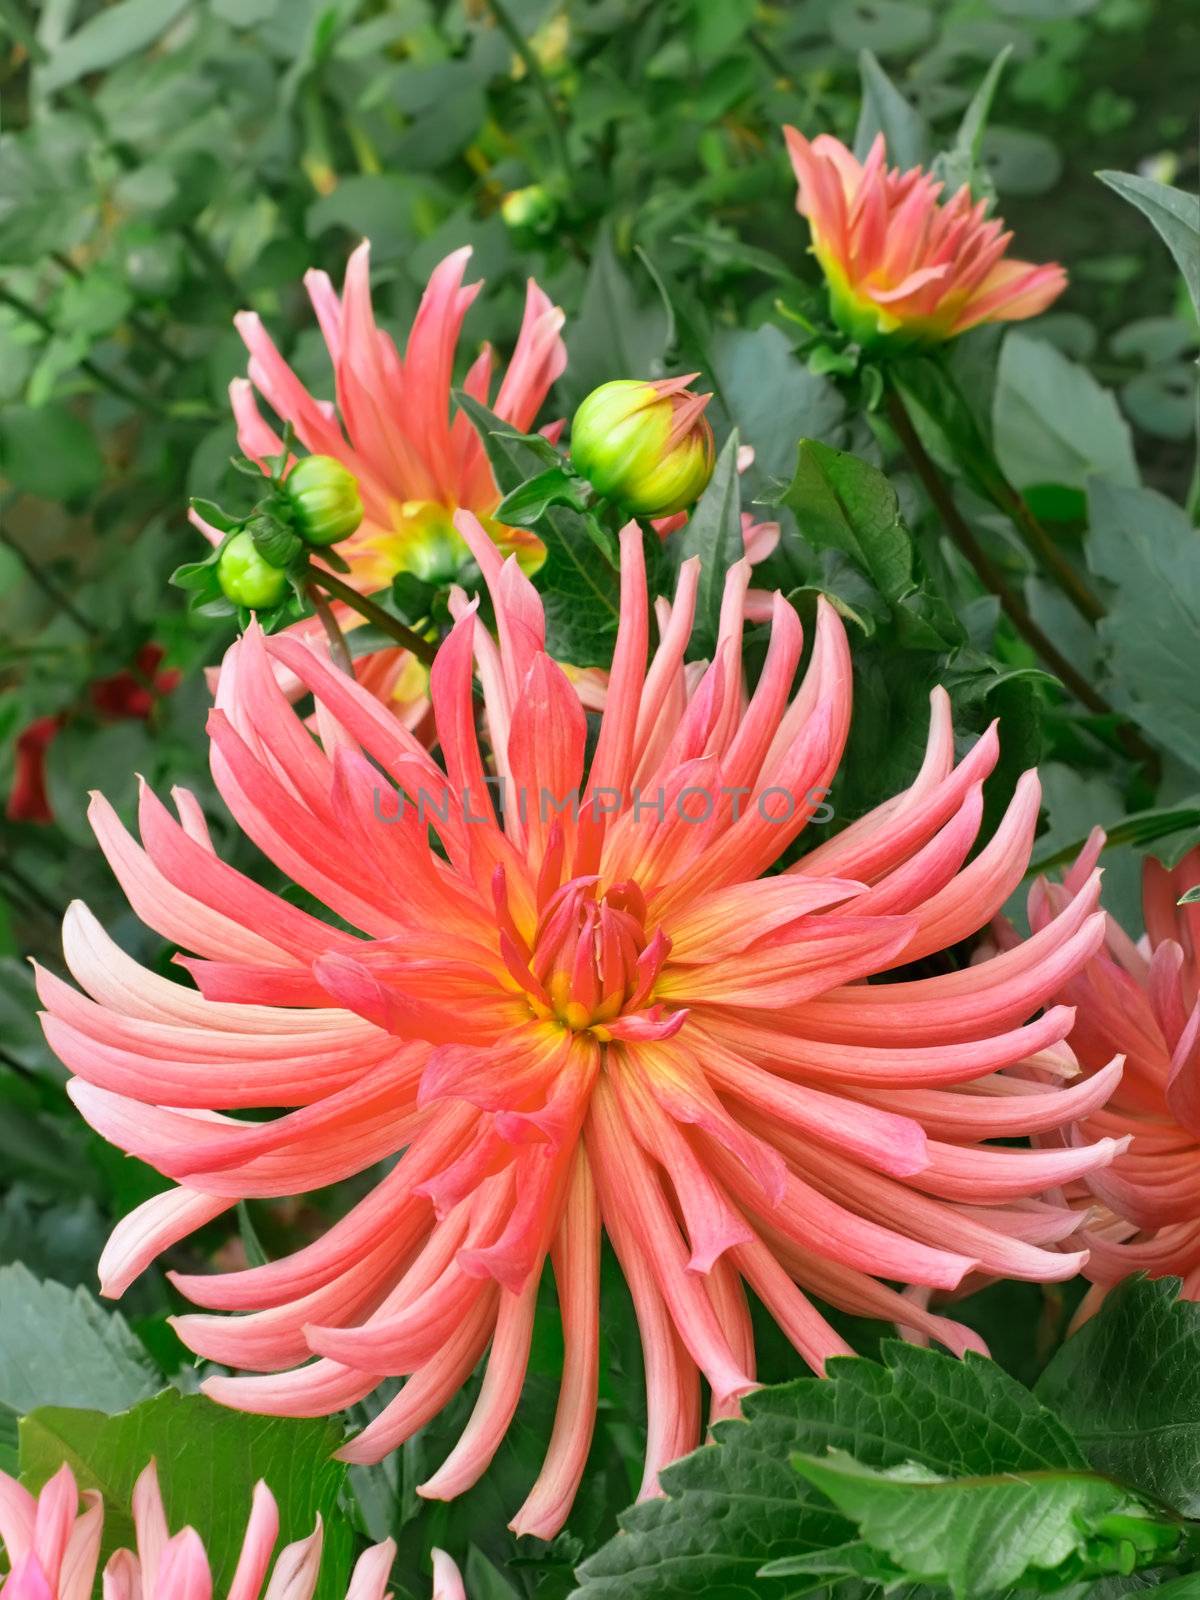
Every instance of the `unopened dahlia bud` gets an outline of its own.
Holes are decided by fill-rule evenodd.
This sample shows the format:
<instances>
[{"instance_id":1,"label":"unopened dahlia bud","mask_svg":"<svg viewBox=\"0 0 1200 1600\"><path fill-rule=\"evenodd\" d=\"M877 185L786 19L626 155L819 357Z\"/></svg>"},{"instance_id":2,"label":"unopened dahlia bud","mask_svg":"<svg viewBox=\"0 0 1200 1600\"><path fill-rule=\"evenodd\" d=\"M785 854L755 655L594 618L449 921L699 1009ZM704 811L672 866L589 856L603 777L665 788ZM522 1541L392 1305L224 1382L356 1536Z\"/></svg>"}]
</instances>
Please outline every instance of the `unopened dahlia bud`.
<instances>
[{"instance_id":1,"label":"unopened dahlia bud","mask_svg":"<svg viewBox=\"0 0 1200 1600\"><path fill-rule=\"evenodd\" d=\"M693 395L686 387L698 374L658 381L618 380L601 385L586 397L575 414L570 440L573 466L601 494L635 515L658 518L687 508L701 495L711 476L715 460L714 436L704 413L711 394Z\"/></svg>"},{"instance_id":2,"label":"unopened dahlia bud","mask_svg":"<svg viewBox=\"0 0 1200 1600\"><path fill-rule=\"evenodd\" d=\"M546 229L553 223L558 209L556 200L542 184L534 184L506 193L500 204L500 211L505 224L511 228L526 228L536 231Z\"/></svg>"},{"instance_id":3,"label":"unopened dahlia bud","mask_svg":"<svg viewBox=\"0 0 1200 1600\"><path fill-rule=\"evenodd\" d=\"M334 457L314 454L299 460L284 480L282 491L294 511L294 527L307 543L320 546L332 545L347 537L359 527L364 515L356 478Z\"/></svg>"},{"instance_id":4,"label":"unopened dahlia bud","mask_svg":"<svg viewBox=\"0 0 1200 1600\"><path fill-rule=\"evenodd\" d=\"M285 571L268 563L258 551L251 533L243 531L236 534L223 548L217 562L217 578L223 594L234 603L252 610L268 609L279 604L287 594L288 580Z\"/></svg>"}]
</instances>

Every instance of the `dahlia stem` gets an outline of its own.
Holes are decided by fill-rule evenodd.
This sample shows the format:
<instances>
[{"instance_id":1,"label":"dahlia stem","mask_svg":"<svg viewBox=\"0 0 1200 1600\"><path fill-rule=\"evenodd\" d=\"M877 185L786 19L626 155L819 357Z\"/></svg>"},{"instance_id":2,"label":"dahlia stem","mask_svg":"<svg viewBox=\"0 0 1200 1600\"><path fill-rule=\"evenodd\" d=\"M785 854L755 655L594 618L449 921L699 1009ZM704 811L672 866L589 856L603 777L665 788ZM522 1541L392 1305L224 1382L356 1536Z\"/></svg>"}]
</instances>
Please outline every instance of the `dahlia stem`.
<instances>
[{"instance_id":1,"label":"dahlia stem","mask_svg":"<svg viewBox=\"0 0 1200 1600\"><path fill-rule=\"evenodd\" d=\"M1050 669L1087 709L1098 715L1117 718L1115 710L1057 648L1035 620L1025 604L978 541L921 442L899 392L889 386L886 398L890 423L953 541L986 588L996 595L1009 620ZM1129 756L1144 762L1152 773L1158 766L1158 753L1128 724L1120 724L1116 731Z\"/></svg>"},{"instance_id":2,"label":"dahlia stem","mask_svg":"<svg viewBox=\"0 0 1200 1600\"><path fill-rule=\"evenodd\" d=\"M54 606L73 621L80 630L90 637L99 638L101 630L81 612L69 595L45 569L41 567L16 539L0 523L0 542L12 552L21 564L31 581L39 587ZM15 493L0 504L0 519L7 511L9 506L16 497Z\"/></svg>"},{"instance_id":3,"label":"dahlia stem","mask_svg":"<svg viewBox=\"0 0 1200 1600\"><path fill-rule=\"evenodd\" d=\"M355 677L354 664L344 634L326 597L314 584L310 584L308 593L323 627L333 657L337 665L351 678Z\"/></svg>"},{"instance_id":4,"label":"dahlia stem","mask_svg":"<svg viewBox=\"0 0 1200 1600\"><path fill-rule=\"evenodd\" d=\"M1014 524L1030 552L1052 572L1064 592L1084 618L1093 625L1106 615L1106 608L1081 575L1058 547L1020 494L997 468L996 503Z\"/></svg>"},{"instance_id":5,"label":"dahlia stem","mask_svg":"<svg viewBox=\"0 0 1200 1600\"><path fill-rule=\"evenodd\" d=\"M368 597L360 594L334 574L322 568L309 569L309 580L352 608L427 666L432 666L436 654L436 646L407 627Z\"/></svg>"},{"instance_id":6,"label":"dahlia stem","mask_svg":"<svg viewBox=\"0 0 1200 1600\"><path fill-rule=\"evenodd\" d=\"M562 120L545 77L536 56L501 0L486 0L487 5L500 29L525 67L530 81L544 105L556 160L564 180L571 184L574 176Z\"/></svg>"},{"instance_id":7,"label":"dahlia stem","mask_svg":"<svg viewBox=\"0 0 1200 1600\"><path fill-rule=\"evenodd\" d=\"M89 358L82 358L79 363L80 369L88 374L97 384L136 408L155 416L166 416L165 408L152 396L136 389L121 378L104 370ZM4 285L0 285L0 301L6 304L49 336L56 332L53 323L38 308Z\"/></svg>"}]
</instances>

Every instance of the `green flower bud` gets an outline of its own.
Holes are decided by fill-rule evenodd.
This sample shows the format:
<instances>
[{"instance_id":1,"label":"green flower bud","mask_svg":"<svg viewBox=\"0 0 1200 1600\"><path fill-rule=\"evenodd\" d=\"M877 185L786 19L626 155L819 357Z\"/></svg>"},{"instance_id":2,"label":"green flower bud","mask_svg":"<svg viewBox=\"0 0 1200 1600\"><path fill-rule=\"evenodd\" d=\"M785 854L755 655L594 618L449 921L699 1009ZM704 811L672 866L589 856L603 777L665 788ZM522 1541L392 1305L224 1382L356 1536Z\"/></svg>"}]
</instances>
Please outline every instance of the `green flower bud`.
<instances>
[{"instance_id":1,"label":"green flower bud","mask_svg":"<svg viewBox=\"0 0 1200 1600\"><path fill-rule=\"evenodd\" d=\"M250 533L243 531L234 535L223 548L217 562L217 578L223 594L237 605L253 610L266 610L278 605L287 595L289 585L285 571L268 563L259 553Z\"/></svg>"},{"instance_id":2,"label":"green flower bud","mask_svg":"<svg viewBox=\"0 0 1200 1600\"><path fill-rule=\"evenodd\" d=\"M707 486L716 460L712 430L703 413L711 395L694 395L686 387L698 374L678 378L654 381L618 380L601 385L583 400L572 422L571 455L573 466L602 495L638 516L663 517L691 506Z\"/></svg>"},{"instance_id":3,"label":"green flower bud","mask_svg":"<svg viewBox=\"0 0 1200 1600\"><path fill-rule=\"evenodd\" d=\"M526 228L536 231L547 229L553 224L557 211L557 205L553 196L541 184L534 184L506 193L500 204L500 212L505 223L511 228Z\"/></svg>"},{"instance_id":4,"label":"green flower bud","mask_svg":"<svg viewBox=\"0 0 1200 1600\"><path fill-rule=\"evenodd\" d=\"M364 516L356 478L334 457L315 455L300 459L283 481L282 492L293 510L295 529L308 543L319 546L332 545L352 534L359 526Z\"/></svg>"}]
</instances>

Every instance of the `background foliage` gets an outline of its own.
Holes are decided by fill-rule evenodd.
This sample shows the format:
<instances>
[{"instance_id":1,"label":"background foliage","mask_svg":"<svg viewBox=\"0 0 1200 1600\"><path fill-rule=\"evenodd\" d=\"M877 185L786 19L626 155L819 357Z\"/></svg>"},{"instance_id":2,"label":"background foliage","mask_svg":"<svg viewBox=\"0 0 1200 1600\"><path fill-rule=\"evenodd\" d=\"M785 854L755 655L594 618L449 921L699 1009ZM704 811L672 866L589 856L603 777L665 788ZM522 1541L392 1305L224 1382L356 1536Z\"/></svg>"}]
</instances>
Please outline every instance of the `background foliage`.
<instances>
[{"instance_id":1,"label":"background foliage","mask_svg":"<svg viewBox=\"0 0 1200 1600\"><path fill-rule=\"evenodd\" d=\"M856 732L834 802L840 819L855 815L907 780L923 739L929 685L947 683L964 739L999 714L1005 755L988 797L994 815L1022 767L1042 761L1046 800L1037 856L1054 861L1098 819L1111 826L1108 899L1136 932L1137 849L1175 856L1200 834L1200 560L1196 524L1194 359L1200 336L1187 285L1151 224L1092 172L1123 171L1152 210L1159 183L1195 186L1194 81L1200 14L1175 0L551 0L115 0L0 0L0 796L14 791L29 726L44 728L47 819L0 823L0 1264L0 1345L0 1464L32 1472L71 1451L120 1504L149 1445L185 1491L213 1423L207 1401L151 1398L167 1380L189 1392L195 1378L166 1321L173 1295L152 1271L112 1316L90 1297L107 1228L160 1181L93 1138L66 1107L62 1073L41 1042L22 950L53 963L64 904L81 895L132 952L166 970L172 952L134 922L89 840L85 792L98 787L127 812L136 773L197 790L222 849L263 870L226 826L205 771L203 668L219 655L230 626L189 615L166 576L197 547L183 514L188 494L232 495L227 382L245 368L233 312L254 307L317 393L327 384L323 351L299 282L310 265L338 274L353 243L369 233L383 321L403 330L433 263L465 242L489 287L472 312L467 339L510 347L531 273L566 310L570 362L550 407L559 416L604 378L701 367L722 441L735 426L757 454L740 499L778 502L785 535L767 578L797 598L829 592L852 622L857 678ZM1007 583L1113 713L1088 708L1058 686L947 537L864 381L805 331L818 288L779 126L845 137L883 125L902 163L945 151L990 62L1010 50L978 158L1026 257L1065 261L1072 285L1052 314L1003 340L988 330L960 342L952 367L972 420L1073 565L1089 572L1108 614L1094 630L1081 621L975 483L956 482L957 505ZM398 1538L397 1595L425 1593L431 1542L464 1557L472 1600L570 1593L581 1559L585 1595L807 1593L799 1573L758 1580L754 1563L801 1553L753 1543L725 1577L689 1565L689 1495L711 1513L731 1451L753 1454L760 1437L808 1516L830 1523L829 1499L784 1465L783 1448L812 1453L834 1442L871 1471L912 1459L949 1475L1011 1468L1003 1456L950 1461L899 1428L897 1457L872 1456L853 1428L817 1428L811 1413L870 1379L791 1385L671 1477L671 1500L632 1515L629 1536L595 1556L637 1487L640 1364L630 1313L615 1275L605 1300L604 1410L584 1495L563 1537L519 1550L503 1525L532 1476L554 1399L558 1353L549 1303L517 1426L482 1486L456 1505L424 1507L412 1490L462 1420L454 1409L378 1470L331 1468L324 1424L272 1424L250 1450L229 1433L226 1522L266 1470L294 1524L340 1502L348 1519L323 1581L331 1594L350 1557L350 1532ZM1150 1411L1113 1436L1147 1441L1136 1459L1104 1435L1105 1385L1079 1382L1137 1319L1186 1315L1146 1295L1059 1352L1038 1386L1061 1437L1053 1468L1099 1467L1143 1495L1194 1516L1198 1480L1157 1459ZM1031 1384L1060 1343L1074 1292L1007 1284L963 1306L1009 1372ZM272 1205L177 1249L172 1264L283 1246L314 1224L303 1208ZM575 659L603 648L605 629L552 575L547 602ZM939 403L914 380L908 405L937 461ZM725 506L687 536L716 550L739 488L718 475ZM47 1324L63 1342L53 1373L20 1363ZM765 1377L795 1374L777 1333L762 1328ZM850 1557L837 1594L866 1595L880 1578ZM1169 1405L1194 1369L1181 1361L1149 1387ZM1200 1461L1195 1418L1187 1418L1174 1461ZM534 186L536 203L519 223L505 197ZM853 1517L808 1548L856 1542ZM916 1373L921 1360L884 1353L887 1371ZM1200 1357L1191 1311L1179 1347Z\"/></svg>"}]
</instances>

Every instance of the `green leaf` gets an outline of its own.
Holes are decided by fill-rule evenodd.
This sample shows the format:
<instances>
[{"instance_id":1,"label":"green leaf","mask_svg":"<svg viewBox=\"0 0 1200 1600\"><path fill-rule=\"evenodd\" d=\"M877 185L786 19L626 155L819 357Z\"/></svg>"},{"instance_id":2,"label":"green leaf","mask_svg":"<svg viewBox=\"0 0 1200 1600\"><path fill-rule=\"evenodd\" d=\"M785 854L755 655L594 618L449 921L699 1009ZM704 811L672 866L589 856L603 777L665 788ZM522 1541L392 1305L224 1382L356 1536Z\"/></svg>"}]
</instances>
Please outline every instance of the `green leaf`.
<instances>
[{"instance_id":1,"label":"green leaf","mask_svg":"<svg viewBox=\"0 0 1200 1600\"><path fill-rule=\"evenodd\" d=\"M879 1472L838 1450L823 1457L795 1454L792 1465L856 1524L865 1543L885 1555L898 1574L913 1580L948 1585L956 1600L976 1600L1048 1573L1058 1579L1057 1588L1081 1578L1128 1572L1167 1560L1180 1543L1180 1524L1156 1516L1118 1485L1093 1474L1074 1472L995 1473L954 1479L931 1473L912 1463Z\"/></svg>"},{"instance_id":2,"label":"green leaf","mask_svg":"<svg viewBox=\"0 0 1200 1600\"><path fill-rule=\"evenodd\" d=\"M507 525L534 528L551 505L561 504L577 511L585 510L587 485L569 471L556 455L556 463L529 479L506 495L494 513L496 520Z\"/></svg>"},{"instance_id":3,"label":"green leaf","mask_svg":"<svg viewBox=\"0 0 1200 1600\"><path fill-rule=\"evenodd\" d=\"M1049 343L1024 332L1009 332L1001 350L993 408L995 450L1008 477L1019 489L1050 484L1083 488L1089 475L1097 472L1117 483L1135 485L1139 478L1129 429L1111 393L1101 387L1085 368L1069 360Z\"/></svg>"},{"instance_id":4,"label":"green leaf","mask_svg":"<svg viewBox=\"0 0 1200 1600\"><path fill-rule=\"evenodd\" d=\"M462 390L453 390L455 405L464 412L479 436L502 494L507 494L517 488L545 465L538 455L525 446L520 435L514 433L510 425L473 397Z\"/></svg>"},{"instance_id":5,"label":"green leaf","mask_svg":"<svg viewBox=\"0 0 1200 1600\"><path fill-rule=\"evenodd\" d=\"M914 0L836 0L830 19L830 30L835 42L848 52L864 46L881 55L907 54L917 51L928 41L934 26L934 17L929 7Z\"/></svg>"},{"instance_id":6,"label":"green leaf","mask_svg":"<svg viewBox=\"0 0 1200 1600\"><path fill-rule=\"evenodd\" d=\"M104 474L104 460L92 430L72 411L60 404L48 404L38 407L9 407L0 416L0 472L22 491L45 499L68 502L76 501L97 491Z\"/></svg>"},{"instance_id":7,"label":"green leaf","mask_svg":"<svg viewBox=\"0 0 1200 1600\"><path fill-rule=\"evenodd\" d=\"M350 1559L350 1527L335 1513L346 1467L330 1458L341 1442L341 1430L330 1422L257 1417L230 1411L202 1398L168 1391L117 1416L44 1405L25 1418L20 1425L21 1478L28 1488L39 1488L66 1460L81 1486L100 1489L106 1504L103 1555L132 1542L131 1494L138 1475L153 1457L171 1531L193 1525L204 1540L212 1569L215 1593L226 1593L235 1570L255 1482L264 1479L280 1506L280 1546L311 1534L318 1514L325 1522L326 1536L317 1595L325 1600L343 1600Z\"/></svg>"},{"instance_id":8,"label":"green leaf","mask_svg":"<svg viewBox=\"0 0 1200 1600\"><path fill-rule=\"evenodd\" d=\"M845 417L846 403L835 385L811 370L794 353L787 335L770 323L753 330L721 329L713 338L708 352L720 402L731 425L738 429L742 441L756 451L751 481L761 484L774 479L784 479L791 469L798 438L807 437L831 442L838 437Z\"/></svg>"},{"instance_id":9,"label":"green leaf","mask_svg":"<svg viewBox=\"0 0 1200 1600\"><path fill-rule=\"evenodd\" d=\"M779 502L792 510L803 537L818 551L836 550L849 557L871 581L892 610L900 642L906 648L941 649L958 642L962 633L945 604L922 588L917 579L914 543L901 515L897 497L885 475L860 458L809 439L800 440L795 476Z\"/></svg>"},{"instance_id":10,"label":"green leaf","mask_svg":"<svg viewBox=\"0 0 1200 1600\"><path fill-rule=\"evenodd\" d=\"M538 533L546 546L546 558L532 579L544 602L547 630L547 650L552 656L577 666L610 666L619 620L620 579L617 569L605 553L603 535L590 514L576 512L564 507L551 507L539 522Z\"/></svg>"},{"instance_id":11,"label":"green leaf","mask_svg":"<svg viewBox=\"0 0 1200 1600\"><path fill-rule=\"evenodd\" d=\"M722 598L727 570L744 554L737 463L739 436L735 429L720 452L711 480L685 526L671 537L670 556L678 564L691 557L699 557L701 566L692 651L697 656L710 656L717 637Z\"/></svg>"},{"instance_id":12,"label":"green leaf","mask_svg":"<svg viewBox=\"0 0 1200 1600\"><path fill-rule=\"evenodd\" d=\"M855 153L862 160L877 134L882 132L886 141L888 164L905 169L927 163L929 147L929 132L925 121L894 85L870 49L862 49L858 57L862 84L862 104L854 142Z\"/></svg>"},{"instance_id":13,"label":"green leaf","mask_svg":"<svg viewBox=\"0 0 1200 1600\"><path fill-rule=\"evenodd\" d=\"M714 1443L675 1464L660 1475L666 1498L642 1503L620 1517L622 1532L580 1567L578 1600L789 1600L801 1591L788 1579L756 1576L766 1563L806 1552L827 1551L854 1542L856 1530L787 1465L793 1451L845 1450L873 1469L898 1467L910 1460L939 1475L963 1476L1005 1471L1087 1470L1088 1462L1058 1419L994 1363L972 1354L961 1360L890 1340L883 1347L883 1365L853 1357L832 1360L825 1380L807 1378L756 1392L743 1401L744 1420L717 1424Z\"/></svg>"},{"instance_id":14,"label":"green leaf","mask_svg":"<svg viewBox=\"0 0 1200 1600\"><path fill-rule=\"evenodd\" d=\"M1087 487L1091 527L1085 544L1090 569L1113 585L1107 616L1097 626L1107 649L1109 693L1120 709L1127 711L1160 746L1200 773L1200 679L1194 667L1200 656L1200 539L1183 510L1153 490L1123 487L1097 477Z\"/></svg>"},{"instance_id":15,"label":"green leaf","mask_svg":"<svg viewBox=\"0 0 1200 1600\"><path fill-rule=\"evenodd\" d=\"M594 250L578 313L570 319L565 332L569 361L561 383L575 404L598 385L611 379L654 377L662 372L668 319L660 300L644 302L615 252L610 236L605 232Z\"/></svg>"},{"instance_id":16,"label":"green leaf","mask_svg":"<svg viewBox=\"0 0 1200 1600\"><path fill-rule=\"evenodd\" d=\"M19 1262L0 1269L0 1413L18 1417L41 1405L91 1407L115 1413L161 1391L166 1381L119 1313L104 1310L86 1290L38 1280Z\"/></svg>"},{"instance_id":17,"label":"green leaf","mask_svg":"<svg viewBox=\"0 0 1200 1600\"><path fill-rule=\"evenodd\" d=\"M1200 1304L1178 1298L1179 1280L1167 1278L1152 1281L1129 1279L1109 1294L1099 1312L1060 1348L1036 1386L1038 1397L1058 1412L1084 1448L1093 1466L1192 1518L1200 1514L1200 1391L1194 1378L1200 1367Z\"/></svg>"},{"instance_id":18,"label":"green leaf","mask_svg":"<svg viewBox=\"0 0 1200 1600\"><path fill-rule=\"evenodd\" d=\"M1200 205L1195 197L1173 187L1139 175L1110 171L1100 171L1095 175L1111 189L1143 213L1152 224L1170 251L1182 273L1193 305L1200 317Z\"/></svg>"},{"instance_id":19,"label":"green leaf","mask_svg":"<svg viewBox=\"0 0 1200 1600\"><path fill-rule=\"evenodd\" d=\"M977 194L992 195L991 177L981 167L980 158L987 121L1000 79L1014 48L1011 43L1006 45L993 60L985 77L969 103L959 126L953 145L936 157L933 163L933 172L946 184L946 194L953 194L965 183Z\"/></svg>"},{"instance_id":20,"label":"green leaf","mask_svg":"<svg viewBox=\"0 0 1200 1600\"><path fill-rule=\"evenodd\" d=\"M121 0L90 17L75 33L58 45L37 72L38 85L43 93L50 94L89 74L106 69L151 45L188 6L190 0Z\"/></svg>"}]
</instances>

